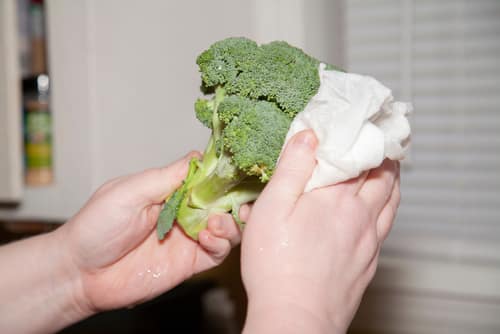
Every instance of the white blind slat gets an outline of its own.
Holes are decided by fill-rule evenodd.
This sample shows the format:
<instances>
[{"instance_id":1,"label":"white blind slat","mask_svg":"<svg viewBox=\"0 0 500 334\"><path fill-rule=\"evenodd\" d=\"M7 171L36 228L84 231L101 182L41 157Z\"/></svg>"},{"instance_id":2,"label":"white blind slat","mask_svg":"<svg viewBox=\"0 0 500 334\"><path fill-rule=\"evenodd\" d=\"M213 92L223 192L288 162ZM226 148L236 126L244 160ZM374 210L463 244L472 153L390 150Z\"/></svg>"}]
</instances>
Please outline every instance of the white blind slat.
<instances>
[{"instance_id":1,"label":"white blind slat","mask_svg":"<svg viewBox=\"0 0 500 334\"><path fill-rule=\"evenodd\" d=\"M467 1L463 0L379 1L348 0L346 7L346 60L350 71L372 75L392 89L398 100L403 98L397 94L409 91L416 111L412 117L412 142L410 167L402 171L402 201L395 232L401 236L417 232L429 235L436 233L463 241L484 237L485 242L500 243L500 1L492 0ZM404 5L410 4L411 15L406 14ZM460 253L460 246L452 251Z\"/></svg>"}]
</instances>

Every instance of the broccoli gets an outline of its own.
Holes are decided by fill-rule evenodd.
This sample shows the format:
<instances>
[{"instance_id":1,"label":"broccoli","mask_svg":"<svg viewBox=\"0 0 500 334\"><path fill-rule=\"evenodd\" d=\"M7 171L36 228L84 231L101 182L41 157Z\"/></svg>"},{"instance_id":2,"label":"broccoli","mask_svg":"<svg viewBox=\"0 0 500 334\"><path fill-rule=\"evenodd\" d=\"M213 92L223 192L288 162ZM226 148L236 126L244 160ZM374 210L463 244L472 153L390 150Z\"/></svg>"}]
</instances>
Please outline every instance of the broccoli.
<instances>
[{"instance_id":1,"label":"broccoli","mask_svg":"<svg viewBox=\"0 0 500 334\"><path fill-rule=\"evenodd\" d=\"M210 214L231 212L238 223L243 224L238 217L239 208L242 204L254 201L272 175L290 125L296 114L303 110L307 103L317 93L320 83L318 73L319 61L307 55L303 51L284 42L278 41L260 46L246 38L228 38L215 43L197 57L202 81L201 90L210 97L198 99L195 103L195 114L199 121L213 131L202 159L192 159L188 174L181 187L168 198L158 220L157 233L162 240L176 219L187 235L196 240L200 231L205 228Z\"/></svg>"}]
</instances>

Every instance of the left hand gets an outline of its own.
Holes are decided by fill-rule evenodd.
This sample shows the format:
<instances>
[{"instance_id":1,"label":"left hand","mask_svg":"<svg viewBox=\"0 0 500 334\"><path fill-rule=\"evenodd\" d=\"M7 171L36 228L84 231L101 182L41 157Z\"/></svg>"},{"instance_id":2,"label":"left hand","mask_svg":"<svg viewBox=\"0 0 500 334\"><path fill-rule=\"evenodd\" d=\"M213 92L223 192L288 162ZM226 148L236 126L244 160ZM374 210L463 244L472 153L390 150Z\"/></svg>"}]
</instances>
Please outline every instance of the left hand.
<instances>
[{"instance_id":1,"label":"left hand","mask_svg":"<svg viewBox=\"0 0 500 334\"><path fill-rule=\"evenodd\" d=\"M220 264L228 254L232 246L239 243L240 232L230 215L215 216L210 218L207 229L199 233L198 243L187 236L176 224L163 241L158 241L155 227L164 199L179 186L186 175L190 158L196 154L191 154L165 168L152 169L141 173L116 179L105 184L93 195L85 206L66 224L56 231L71 271L76 272L75 299L78 306L87 315L100 311L137 304L153 298L157 296L195 274Z\"/></svg>"}]
</instances>

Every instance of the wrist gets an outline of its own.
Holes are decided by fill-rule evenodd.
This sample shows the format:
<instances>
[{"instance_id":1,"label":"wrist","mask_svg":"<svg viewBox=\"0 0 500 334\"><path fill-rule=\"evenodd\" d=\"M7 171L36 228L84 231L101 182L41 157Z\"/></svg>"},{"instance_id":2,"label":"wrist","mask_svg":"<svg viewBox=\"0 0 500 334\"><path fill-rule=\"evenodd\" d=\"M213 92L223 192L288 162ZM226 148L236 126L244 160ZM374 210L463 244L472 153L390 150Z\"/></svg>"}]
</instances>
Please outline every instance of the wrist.
<instances>
[{"instance_id":1,"label":"wrist","mask_svg":"<svg viewBox=\"0 0 500 334\"><path fill-rule=\"evenodd\" d=\"M29 333L56 332L69 325L82 319L90 314L80 307L77 285L78 275L68 260L68 250L59 230L2 246L0 253L0 262L4 267L10 269L2 272L2 284L0 288L0 294L4 300L8 299L9 303L0 304L0 327L2 332L15 333Z\"/></svg>"},{"instance_id":2,"label":"wrist","mask_svg":"<svg viewBox=\"0 0 500 334\"><path fill-rule=\"evenodd\" d=\"M348 326L339 320L337 316L340 312L338 313L332 310L331 301L328 300L328 293L317 289L311 284L304 285L296 282L295 283L285 282L271 289L268 284L266 289L261 288L264 284L259 285L259 289L255 289L248 291L248 308L245 328L247 333L260 332L315 333L345 333Z\"/></svg>"},{"instance_id":3,"label":"wrist","mask_svg":"<svg viewBox=\"0 0 500 334\"><path fill-rule=\"evenodd\" d=\"M63 226L45 236L53 240L48 243L54 246L56 263L55 274L54 276L58 282L56 282L54 292L56 299L60 301L59 306L61 310L61 315L64 319L67 325L77 322L90 316L95 313L89 305L86 298L82 284L80 271L74 261L71 247L66 236L66 228Z\"/></svg>"},{"instance_id":4,"label":"wrist","mask_svg":"<svg viewBox=\"0 0 500 334\"><path fill-rule=\"evenodd\" d=\"M244 333L333 333L341 333L333 330L326 319L307 308L291 300L283 299L276 299L270 297L274 299L260 302L249 300L245 324Z\"/></svg>"}]
</instances>

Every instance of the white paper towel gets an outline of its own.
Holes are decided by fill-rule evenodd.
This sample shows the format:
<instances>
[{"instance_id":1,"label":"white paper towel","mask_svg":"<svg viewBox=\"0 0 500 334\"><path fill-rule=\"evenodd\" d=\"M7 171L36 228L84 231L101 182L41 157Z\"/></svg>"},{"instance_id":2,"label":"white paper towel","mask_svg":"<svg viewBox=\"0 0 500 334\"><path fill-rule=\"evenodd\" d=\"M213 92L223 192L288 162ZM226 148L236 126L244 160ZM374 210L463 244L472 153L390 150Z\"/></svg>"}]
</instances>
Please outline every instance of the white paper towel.
<instances>
[{"instance_id":1,"label":"white paper towel","mask_svg":"<svg viewBox=\"0 0 500 334\"><path fill-rule=\"evenodd\" d=\"M320 86L317 93L309 102L303 111L295 117L288 132L285 143L295 134L306 129L312 129L315 133L319 142L316 153L317 165L306 187L306 191L341 182L359 176L363 171L377 167L387 158L394 160L400 160L404 158L409 144L410 134L410 127L407 116L412 110L411 104L395 101L390 90L372 77L335 71L326 71L323 63L319 67Z\"/></svg>"}]
</instances>

